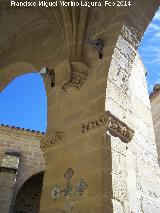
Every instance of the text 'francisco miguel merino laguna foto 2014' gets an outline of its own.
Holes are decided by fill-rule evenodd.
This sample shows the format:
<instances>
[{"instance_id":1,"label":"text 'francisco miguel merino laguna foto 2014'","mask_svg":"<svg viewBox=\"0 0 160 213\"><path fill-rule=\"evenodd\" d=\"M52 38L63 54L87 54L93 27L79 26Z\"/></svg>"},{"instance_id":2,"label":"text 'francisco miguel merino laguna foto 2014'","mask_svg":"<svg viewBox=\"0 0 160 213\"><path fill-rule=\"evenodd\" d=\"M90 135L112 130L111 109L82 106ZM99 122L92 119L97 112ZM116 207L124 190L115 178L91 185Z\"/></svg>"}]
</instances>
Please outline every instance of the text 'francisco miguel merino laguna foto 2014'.
<instances>
[{"instance_id":1,"label":"text 'francisco miguel merino laguna foto 2014'","mask_svg":"<svg viewBox=\"0 0 160 213\"><path fill-rule=\"evenodd\" d=\"M79 7L77 6L86 7L95 7L108 6L113 7L115 6L120 7L124 7L131 6L131 1L127 0L119 0L112 1L114 0L106 1L59 1L61 0L53 1L42 1L38 0L32 1L17 1L11 0L11 6L14 7L37 7L35 6L44 7L56 7L60 5L60 6L69 7Z\"/></svg>"}]
</instances>

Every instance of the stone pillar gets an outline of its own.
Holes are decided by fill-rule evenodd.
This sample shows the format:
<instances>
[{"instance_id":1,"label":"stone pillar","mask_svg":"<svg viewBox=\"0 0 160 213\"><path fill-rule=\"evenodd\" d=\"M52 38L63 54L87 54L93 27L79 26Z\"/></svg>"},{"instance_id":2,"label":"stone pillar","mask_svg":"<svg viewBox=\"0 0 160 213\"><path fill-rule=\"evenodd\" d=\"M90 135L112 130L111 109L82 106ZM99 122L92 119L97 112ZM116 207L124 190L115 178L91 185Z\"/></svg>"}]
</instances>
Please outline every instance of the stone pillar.
<instances>
[{"instance_id":1,"label":"stone pillar","mask_svg":"<svg viewBox=\"0 0 160 213\"><path fill-rule=\"evenodd\" d=\"M82 213L100 213L113 212L112 205L112 159L110 139L106 135L107 130L116 137L120 137L122 141L127 142L131 140L132 136L132 131L128 127L109 112L105 112L105 97L106 79L96 79L94 73L90 73L88 67L82 63L76 62L71 62L72 74L70 71L70 64L66 61L58 67L54 69L56 78L55 87L52 88L46 78L47 91L48 97L48 126L46 138L41 141L41 148L43 149L46 164L46 168L43 185L40 210L41 213L61 213L65 212ZM105 64L102 62L101 69L105 69ZM67 83L67 72L70 77Z\"/></svg>"},{"instance_id":2,"label":"stone pillar","mask_svg":"<svg viewBox=\"0 0 160 213\"><path fill-rule=\"evenodd\" d=\"M3 195L4 196L0 196L0 212L5 213L9 213L11 204L14 187L16 181L16 177L19 163L19 160L20 154L16 152L8 151L10 152L6 152L4 157L2 160L0 167L0 191Z\"/></svg>"},{"instance_id":3,"label":"stone pillar","mask_svg":"<svg viewBox=\"0 0 160 213\"><path fill-rule=\"evenodd\" d=\"M56 80L54 89L50 85L50 79L46 77L46 89L48 96L48 123L47 136L41 143L41 147L44 152L46 167L43 184L40 211L42 213L79 212L83 213L90 212L94 213L111 212L112 207L110 196L112 189L110 170L111 170L111 154L106 149L106 130L104 120L105 109L104 111L106 79L95 79L94 73L91 74L88 68L85 64L78 62L72 62L64 61L59 66L54 68ZM67 171L73 171L73 174L67 179L64 175ZM58 184L57 193L61 195L56 199L54 197L54 191ZM74 189L70 191L69 182ZM104 65L102 69L106 68Z\"/></svg>"}]
</instances>

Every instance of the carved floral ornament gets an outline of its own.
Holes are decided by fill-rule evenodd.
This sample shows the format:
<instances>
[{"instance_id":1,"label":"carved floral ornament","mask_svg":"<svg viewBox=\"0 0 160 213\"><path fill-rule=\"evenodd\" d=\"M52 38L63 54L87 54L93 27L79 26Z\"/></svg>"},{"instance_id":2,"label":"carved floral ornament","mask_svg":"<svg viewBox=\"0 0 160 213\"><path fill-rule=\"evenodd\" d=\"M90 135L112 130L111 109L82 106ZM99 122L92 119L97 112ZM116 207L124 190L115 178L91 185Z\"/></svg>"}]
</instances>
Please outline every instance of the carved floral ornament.
<instances>
[{"instance_id":1,"label":"carved floral ornament","mask_svg":"<svg viewBox=\"0 0 160 213\"><path fill-rule=\"evenodd\" d=\"M84 85L87 80L88 76L88 68L84 63L80 62L71 62L66 59L65 60L53 68L53 67L49 69L49 68L42 69L40 72L40 73L44 78L47 74L50 78L51 82L51 87L57 86L60 85L63 90L69 94L71 94L77 91Z\"/></svg>"},{"instance_id":2,"label":"carved floral ornament","mask_svg":"<svg viewBox=\"0 0 160 213\"><path fill-rule=\"evenodd\" d=\"M41 141L40 147L42 148L40 149L45 149L52 146L52 145L57 144L61 144L59 143L63 142L64 136L64 132L58 131L60 132L57 132L53 135L44 137Z\"/></svg>"},{"instance_id":3,"label":"carved floral ornament","mask_svg":"<svg viewBox=\"0 0 160 213\"><path fill-rule=\"evenodd\" d=\"M132 139L134 135L134 131L130 128L123 122L116 117L117 116L112 115L110 111L106 111L104 115L93 121L90 121L84 124L82 124L82 133L84 134L93 129L95 129L101 126L106 126L107 130L111 135L115 137L119 137L123 143L129 143Z\"/></svg>"},{"instance_id":4,"label":"carved floral ornament","mask_svg":"<svg viewBox=\"0 0 160 213\"><path fill-rule=\"evenodd\" d=\"M88 69L86 65L80 62L71 62L70 65L70 74L69 81L63 85L62 89L67 92L69 92L71 90L78 90L83 86L87 79L88 73Z\"/></svg>"}]
</instances>

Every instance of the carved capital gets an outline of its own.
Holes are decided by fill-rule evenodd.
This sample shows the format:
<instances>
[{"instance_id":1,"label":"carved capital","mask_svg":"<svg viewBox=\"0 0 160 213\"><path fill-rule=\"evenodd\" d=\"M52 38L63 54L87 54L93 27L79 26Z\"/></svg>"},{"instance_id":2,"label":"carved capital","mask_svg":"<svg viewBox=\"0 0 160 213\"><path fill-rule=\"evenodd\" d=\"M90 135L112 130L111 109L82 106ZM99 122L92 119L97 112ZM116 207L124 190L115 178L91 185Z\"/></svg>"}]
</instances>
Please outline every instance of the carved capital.
<instances>
[{"instance_id":1,"label":"carved capital","mask_svg":"<svg viewBox=\"0 0 160 213\"><path fill-rule=\"evenodd\" d=\"M64 84L62 88L64 89L62 90L69 92L71 89L78 90L82 87L85 82L86 82L88 74L88 69L86 65L82 63L78 62L72 62L70 65L70 78L68 82Z\"/></svg>"},{"instance_id":2,"label":"carved capital","mask_svg":"<svg viewBox=\"0 0 160 213\"><path fill-rule=\"evenodd\" d=\"M63 142L64 137L64 133L62 132L56 132L55 135L47 136L45 136L45 137L41 139L41 143L40 145L41 149L46 149L53 146L54 145L58 144L62 142Z\"/></svg>"},{"instance_id":3,"label":"carved capital","mask_svg":"<svg viewBox=\"0 0 160 213\"><path fill-rule=\"evenodd\" d=\"M91 121L89 121L86 123L82 124L82 133L84 134L91 130L99 128L101 126L106 126L107 132L108 130L110 134L115 137L119 137L123 143L129 143L132 139L134 135L134 131L123 122L115 116L109 111L106 111L103 115L96 119Z\"/></svg>"}]
</instances>

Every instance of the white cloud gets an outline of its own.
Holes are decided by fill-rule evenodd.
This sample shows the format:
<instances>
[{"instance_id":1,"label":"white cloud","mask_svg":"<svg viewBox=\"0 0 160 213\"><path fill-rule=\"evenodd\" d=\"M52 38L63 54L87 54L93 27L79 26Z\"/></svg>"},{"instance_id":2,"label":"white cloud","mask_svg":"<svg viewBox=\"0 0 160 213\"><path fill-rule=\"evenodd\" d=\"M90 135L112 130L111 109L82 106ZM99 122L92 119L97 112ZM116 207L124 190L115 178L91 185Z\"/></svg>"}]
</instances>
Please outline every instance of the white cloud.
<instances>
[{"instance_id":1,"label":"white cloud","mask_svg":"<svg viewBox=\"0 0 160 213\"><path fill-rule=\"evenodd\" d=\"M160 66L160 22L157 23L155 20L157 20L159 18L160 21L160 10L158 10L158 11L155 16L155 17L151 23L146 31L145 38L145 44L144 42L140 49L142 50L140 51L143 57L144 61L144 63L149 64L159 64Z\"/></svg>"},{"instance_id":2,"label":"white cloud","mask_svg":"<svg viewBox=\"0 0 160 213\"><path fill-rule=\"evenodd\" d=\"M153 91L153 87L155 87L151 84L148 84L148 88L149 92L152 92Z\"/></svg>"},{"instance_id":3,"label":"white cloud","mask_svg":"<svg viewBox=\"0 0 160 213\"><path fill-rule=\"evenodd\" d=\"M153 19L154 20L160 20L160 8L156 13Z\"/></svg>"},{"instance_id":4,"label":"white cloud","mask_svg":"<svg viewBox=\"0 0 160 213\"><path fill-rule=\"evenodd\" d=\"M147 31L150 30L154 30L159 31L160 29L160 25L159 24L151 23L148 27Z\"/></svg>"}]
</instances>

